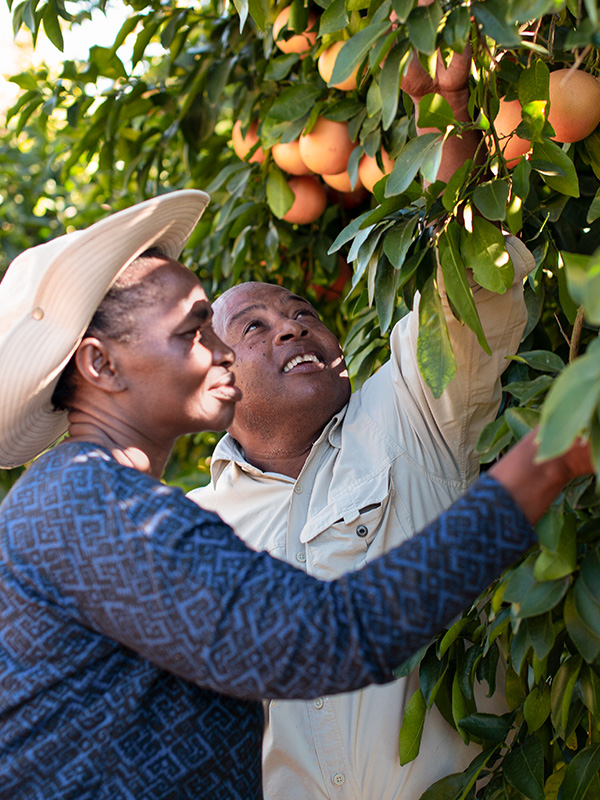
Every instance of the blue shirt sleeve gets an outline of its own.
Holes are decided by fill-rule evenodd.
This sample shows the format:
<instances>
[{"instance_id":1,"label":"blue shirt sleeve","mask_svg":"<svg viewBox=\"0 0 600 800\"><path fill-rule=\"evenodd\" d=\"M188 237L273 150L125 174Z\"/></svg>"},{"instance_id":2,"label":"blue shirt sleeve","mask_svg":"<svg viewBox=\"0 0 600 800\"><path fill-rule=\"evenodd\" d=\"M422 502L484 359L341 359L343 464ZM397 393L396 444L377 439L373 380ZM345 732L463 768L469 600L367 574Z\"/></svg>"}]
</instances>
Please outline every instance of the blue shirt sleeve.
<instances>
[{"instance_id":1,"label":"blue shirt sleeve","mask_svg":"<svg viewBox=\"0 0 600 800\"><path fill-rule=\"evenodd\" d=\"M154 664L202 687L241 698L309 697L360 688L368 683L390 681L395 668L445 626L534 541L533 530L505 490L490 477L482 477L448 512L411 540L361 570L329 583L320 582L287 564L248 549L219 518L201 509L178 491L119 464L98 448L70 449L64 445L36 471L35 467L4 509L5 537L4 567L30 598L60 611L69 621L120 643Z\"/></svg>"}]
</instances>

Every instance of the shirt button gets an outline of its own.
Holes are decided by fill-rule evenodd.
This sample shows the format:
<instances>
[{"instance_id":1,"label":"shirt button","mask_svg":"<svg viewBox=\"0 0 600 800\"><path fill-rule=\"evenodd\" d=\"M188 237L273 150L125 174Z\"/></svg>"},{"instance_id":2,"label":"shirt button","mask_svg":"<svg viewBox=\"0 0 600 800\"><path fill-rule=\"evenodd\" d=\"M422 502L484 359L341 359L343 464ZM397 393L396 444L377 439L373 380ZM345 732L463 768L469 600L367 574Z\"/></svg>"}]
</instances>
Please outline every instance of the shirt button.
<instances>
[{"instance_id":1,"label":"shirt button","mask_svg":"<svg viewBox=\"0 0 600 800\"><path fill-rule=\"evenodd\" d=\"M306 556L305 552L301 551L296 554L296 559L297 561L302 563L306 561Z\"/></svg>"},{"instance_id":2,"label":"shirt button","mask_svg":"<svg viewBox=\"0 0 600 800\"><path fill-rule=\"evenodd\" d=\"M356 529L356 534L361 538L363 538L367 536L368 532L368 527L364 525L360 524Z\"/></svg>"},{"instance_id":3,"label":"shirt button","mask_svg":"<svg viewBox=\"0 0 600 800\"><path fill-rule=\"evenodd\" d=\"M314 707L318 709L322 708L324 704L323 698L319 697L320 698L316 698L313 702Z\"/></svg>"},{"instance_id":4,"label":"shirt button","mask_svg":"<svg viewBox=\"0 0 600 800\"><path fill-rule=\"evenodd\" d=\"M342 786L345 782L345 776L341 773L337 773L333 776L332 780L333 784L338 786Z\"/></svg>"},{"instance_id":5,"label":"shirt button","mask_svg":"<svg viewBox=\"0 0 600 800\"><path fill-rule=\"evenodd\" d=\"M296 483L294 487L294 491L296 494L300 494L303 492L303 488L301 484L300 483Z\"/></svg>"}]
</instances>

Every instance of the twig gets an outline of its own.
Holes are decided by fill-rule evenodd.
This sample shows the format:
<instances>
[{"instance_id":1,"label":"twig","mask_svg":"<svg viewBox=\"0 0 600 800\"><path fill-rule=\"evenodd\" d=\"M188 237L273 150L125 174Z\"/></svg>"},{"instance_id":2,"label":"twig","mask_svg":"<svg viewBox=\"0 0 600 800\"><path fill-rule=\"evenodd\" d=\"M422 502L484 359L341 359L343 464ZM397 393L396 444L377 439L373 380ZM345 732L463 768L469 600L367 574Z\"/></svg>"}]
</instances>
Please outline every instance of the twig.
<instances>
[{"instance_id":1,"label":"twig","mask_svg":"<svg viewBox=\"0 0 600 800\"><path fill-rule=\"evenodd\" d=\"M584 311L582 306L579 306L577 312L574 324L570 343L569 354L569 362L573 361L578 356L583 326L584 316Z\"/></svg>"}]
</instances>

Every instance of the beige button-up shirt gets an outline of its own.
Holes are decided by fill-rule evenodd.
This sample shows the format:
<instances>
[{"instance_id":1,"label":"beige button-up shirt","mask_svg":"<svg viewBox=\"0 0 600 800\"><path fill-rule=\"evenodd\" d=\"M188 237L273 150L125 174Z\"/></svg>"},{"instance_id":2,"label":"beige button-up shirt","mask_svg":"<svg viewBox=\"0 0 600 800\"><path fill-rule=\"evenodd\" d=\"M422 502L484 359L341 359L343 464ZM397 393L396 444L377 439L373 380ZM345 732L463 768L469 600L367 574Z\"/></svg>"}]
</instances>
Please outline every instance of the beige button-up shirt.
<instances>
[{"instance_id":1,"label":"beige button-up shirt","mask_svg":"<svg viewBox=\"0 0 600 800\"><path fill-rule=\"evenodd\" d=\"M506 365L505 356L516 351L526 322L522 282L534 265L530 252L512 236L506 242L515 267L515 284L505 295L495 295L477 286L474 292L492 355L485 355L470 330L456 321L447 308L447 318L459 371L440 399L435 400L421 379L416 359L418 319L416 311L399 321L391 335L391 359L353 395L345 408L330 421L315 444L297 480L281 474L265 473L247 463L237 443L228 435L218 444L212 461L212 484L189 493L203 507L217 512L253 549L264 550L322 579L331 579L360 567L411 536L453 502L478 474L477 437L483 425L494 418L500 398L499 377ZM418 685L417 673L389 684L331 697L267 703L263 761L264 787L266 800L315 800L337 798L341 800L417 800L427 787L446 774L463 770L480 749L467 747L435 709L427 716L419 756L407 766L399 765L398 738L404 707Z\"/></svg>"}]
</instances>

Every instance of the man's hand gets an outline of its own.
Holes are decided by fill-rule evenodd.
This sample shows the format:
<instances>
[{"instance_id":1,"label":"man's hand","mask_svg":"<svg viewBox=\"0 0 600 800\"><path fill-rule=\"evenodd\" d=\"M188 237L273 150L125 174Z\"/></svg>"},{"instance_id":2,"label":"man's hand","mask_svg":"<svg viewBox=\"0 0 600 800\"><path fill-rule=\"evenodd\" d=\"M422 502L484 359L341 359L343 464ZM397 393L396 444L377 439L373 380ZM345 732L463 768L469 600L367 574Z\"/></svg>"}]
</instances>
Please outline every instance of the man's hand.
<instances>
[{"instance_id":1,"label":"man's hand","mask_svg":"<svg viewBox=\"0 0 600 800\"><path fill-rule=\"evenodd\" d=\"M430 93L436 93L445 97L451 105L459 98L465 110L468 102L468 79L471 62L471 48L468 44L462 53L454 53L447 69L439 52L438 52L435 78L431 77L421 65L415 53L411 59L406 74L402 77L401 89L410 95L416 105L423 96Z\"/></svg>"}]
</instances>

